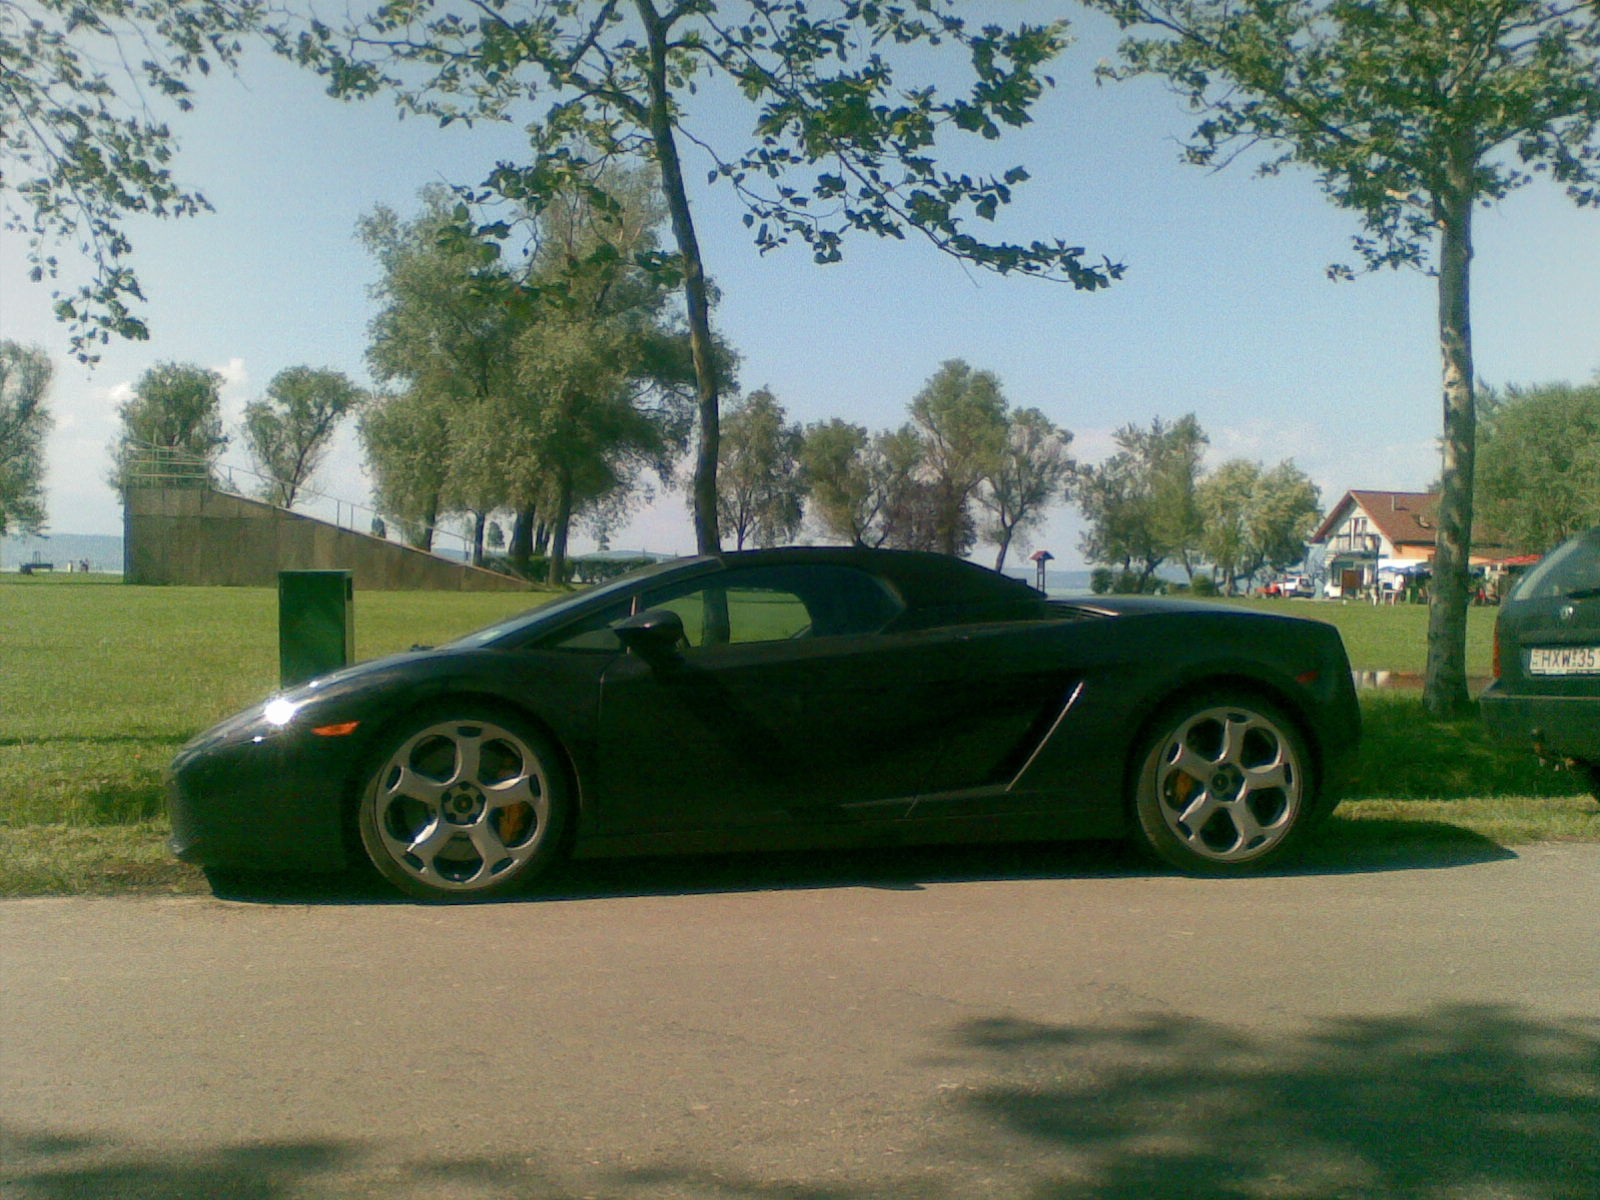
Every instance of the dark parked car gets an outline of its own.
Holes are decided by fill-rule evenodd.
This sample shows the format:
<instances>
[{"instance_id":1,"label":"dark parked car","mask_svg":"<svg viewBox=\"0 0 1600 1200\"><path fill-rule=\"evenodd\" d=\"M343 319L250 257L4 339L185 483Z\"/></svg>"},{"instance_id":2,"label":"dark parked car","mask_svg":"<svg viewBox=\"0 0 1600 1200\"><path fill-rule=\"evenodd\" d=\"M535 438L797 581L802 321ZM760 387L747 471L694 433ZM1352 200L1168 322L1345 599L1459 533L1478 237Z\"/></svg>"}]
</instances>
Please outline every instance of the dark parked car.
<instances>
[{"instance_id":1,"label":"dark parked car","mask_svg":"<svg viewBox=\"0 0 1600 1200\"><path fill-rule=\"evenodd\" d=\"M1526 573L1503 601L1495 624L1495 679L1481 698L1481 710L1490 731L1500 739L1528 746L1544 758L1562 761L1583 772L1600 797L1600 527L1566 541Z\"/></svg>"},{"instance_id":2,"label":"dark parked car","mask_svg":"<svg viewBox=\"0 0 1600 1200\"><path fill-rule=\"evenodd\" d=\"M363 856L400 889L431 900L496 896L540 873L560 856L1133 834L1166 861L1196 872L1230 874L1263 866L1294 846L1332 806L1357 749L1360 721L1344 647L1331 625L1212 606L1133 597L1054 602L1025 584L955 558L912 552L800 547L676 560L550 604L443 646L356 665L281 694L198 737L179 752L169 775L174 850L185 861L226 869L334 869Z\"/></svg>"}]
</instances>

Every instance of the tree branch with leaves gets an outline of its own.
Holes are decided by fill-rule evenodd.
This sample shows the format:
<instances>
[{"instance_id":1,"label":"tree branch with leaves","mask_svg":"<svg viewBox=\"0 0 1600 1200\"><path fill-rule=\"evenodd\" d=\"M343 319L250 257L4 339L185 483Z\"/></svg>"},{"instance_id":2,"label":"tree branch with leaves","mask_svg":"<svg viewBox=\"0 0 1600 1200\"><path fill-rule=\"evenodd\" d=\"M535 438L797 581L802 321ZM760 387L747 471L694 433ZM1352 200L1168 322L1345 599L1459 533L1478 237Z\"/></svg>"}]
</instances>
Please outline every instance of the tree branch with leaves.
<instances>
[{"instance_id":1,"label":"tree branch with leaves","mask_svg":"<svg viewBox=\"0 0 1600 1200\"><path fill-rule=\"evenodd\" d=\"M1352 240L1359 265L1336 264L1328 269L1338 279L1382 267L1417 267L1436 276L1443 419L1441 497L1429 626L1425 703L1438 716L1469 708L1465 669L1466 614L1474 503L1476 409L1470 307L1473 212L1544 175L1582 206L1600 205L1600 5L1566 0L1088 0L1131 32L1107 77L1159 76L1200 116L1186 144L1186 159L1200 166L1219 168L1259 150L1258 172L1273 176L1295 165L1311 170L1332 202L1356 215L1363 231Z\"/></svg>"},{"instance_id":2,"label":"tree branch with leaves","mask_svg":"<svg viewBox=\"0 0 1600 1200\"><path fill-rule=\"evenodd\" d=\"M1121 268L1061 239L1022 242L978 236L1027 175L1021 166L993 176L956 172L941 165L955 134L990 140L1029 121L1032 106L1051 81L1044 68L1066 43L1063 25L1020 25L1012 29L968 23L957 0L925 0L910 7L857 0L820 12L800 0L551 0L546 3L414 0L375 7L338 27L315 21L275 29L280 49L325 75L333 93L350 98L389 92L405 109L450 124L488 120L521 122L531 136L528 161L500 164L474 198L508 200L532 211L574 185L596 189L598 169L620 157L648 159L658 172L673 233L673 249L640 258L682 292L695 372L699 439L692 493L697 543L703 552L719 546L716 481L721 396L711 324L712 296L687 179L686 148L707 155L707 180L732 184L760 250L802 242L819 262L838 262L848 233L924 237L943 252L984 269L1032 276L1094 291L1118 277ZM732 86L749 106L749 134L726 147L696 127L694 96L701 85ZM951 91L914 78L928 49L962 59L968 78Z\"/></svg>"}]
</instances>

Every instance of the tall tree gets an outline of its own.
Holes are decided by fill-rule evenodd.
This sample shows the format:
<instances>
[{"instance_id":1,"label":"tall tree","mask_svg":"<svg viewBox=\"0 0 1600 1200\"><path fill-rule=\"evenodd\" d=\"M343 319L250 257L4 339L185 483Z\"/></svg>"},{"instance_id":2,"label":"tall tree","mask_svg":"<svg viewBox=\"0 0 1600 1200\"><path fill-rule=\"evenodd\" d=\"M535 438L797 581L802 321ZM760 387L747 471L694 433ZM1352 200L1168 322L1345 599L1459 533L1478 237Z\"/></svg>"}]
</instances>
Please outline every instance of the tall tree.
<instances>
[{"instance_id":1,"label":"tall tree","mask_svg":"<svg viewBox=\"0 0 1600 1200\"><path fill-rule=\"evenodd\" d=\"M187 216L210 208L202 195L177 182L170 168L176 142L164 117L193 107L189 78L236 60L241 33L254 27L262 5L247 0L0 0L0 204L6 229L26 236L32 280L60 279L63 267L55 247L69 245L86 257L87 279L54 295L56 315L68 324L74 354L88 362L111 336L144 340L149 332L134 307L145 299L131 261L129 218L139 215Z\"/></svg>"},{"instance_id":2,"label":"tall tree","mask_svg":"<svg viewBox=\"0 0 1600 1200\"><path fill-rule=\"evenodd\" d=\"M472 560L482 562L481 532L490 509L508 500L506 482L515 445L487 428L488 412L509 413L519 395L514 346L531 320L527 305L516 303L517 281L488 243L463 233L454 200L446 188L434 186L423 189L421 213L408 221L381 205L360 220L357 233L383 272L372 293L381 306L369 327L368 363L376 381L404 389L408 399L375 418L377 450L368 442L369 461L403 484L378 489L408 508L394 514L406 518L415 536L430 546L437 523L448 511L466 512L473 522ZM421 416L426 436L403 436L390 422L406 415ZM425 459L405 466L397 460L408 453Z\"/></svg>"},{"instance_id":3,"label":"tall tree","mask_svg":"<svg viewBox=\"0 0 1600 1200\"><path fill-rule=\"evenodd\" d=\"M852 2L832 11L817 10L806 0L563 0L556 3L477 3L463 7L435 0L383 5L342 28L279 29L284 49L327 75L334 93L349 96L391 91L406 108L448 122L486 118L530 121L531 162L501 165L484 191L536 207L590 166L573 148L574 137L604 156L646 157L658 169L673 232L674 252L653 261L682 287L695 370L700 437L692 493L697 542L702 552L716 549L720 395L711 329L711 297L682 156L685 145L704 152L710 180L728 182L745 207L744 219L763 251L797 239L821 262L836 261L849 231L901 238L912 232L969 263L1097 288L1117 275L1118 267L1084 265L1082 249L1060 242L988 242L972 235L972 220L991 221L1027 172L1018 166L994 178L941 168L948 133L961 132L991 139L1024 122L1049 79L1042 71L1065 43L1062 26L971 26L962 18L960 0L920 0L915 6ZM720 147L717 133L695 129L692 94L710 81L730 86L752 109L750 136ZM970 74L953 92L899 75L929 66L930 47L952 47L965 54ZM941 83L955 76L949 64L930 71ZM710 125L728 130L726 107Z\"/></svg>"},{"instance_id":4,"label":"tall tree","mask_svg":"<svg viewBox=\"0 0 1600 1200\"><path fill-rule=\"evenodd\" d=\"M1465 654L1476 429L1470 287L1473 212L1546 172L1581 205L1600 203L1600 5L1575 0L1089 0L1137 33L1124 42L1114 76L1161 75L1203 116L1188 144L1188 160L1204 166L1226 165L1258 144L1272 147L1260 172L1273 175L1292 163L1309 167L1334 203L1355 213L1363 229L1354 246L1364 268L1422 266L1437 274L1438 337L1442 355L1443 461L1424 698L1429 711L1441 716L1468 709Z\"/></svg>"},{"instance_id":5,"label":"tall tree","mask_svg":"<svg viewBox=\"0 0 1600 1200\"><path fill-rule=\"evenodd\" d=\"M1478 522L1517 548L1544 553L1577 532L1600 523L1600 379L1600 374L1588 385L1555 384L1506 389L1504 396L1489 395L1477 464Z\"/></svg>"},{"instance_id":6,"label":"tall tree","mask_svg":"<svg viewBox=\"0 0 1600 1200\"><path fill-rule=\"evenodd\" d=\"M264 398L250 402L245 408L243 433L248 451L267 479L263 493L270 502L289 509L320 465L340 421L360 404L363 393L340 371L299 366L282 370L269 382Z\"/></svg>"},{"instance_id":7,"label":"tall tree","mask_svg":"<svg viewBox=\"0 0 1600 1200\"><path fill-rule=\"evenodd\" d=\"M871 435L865 427L836 418L807 427L800 453L803 480L807 491L809 513L823 534L858 546L934 550L939 541L937 497L925 474L925 448L921 434L913 424Z\"/></svg>"},{"instance_id":8,"label":"tall tree","mask_svg":"<svg viewBox=\"0 0 1600 1200\"><path fill-rule=\"evenodd\" d=\"M744 549L747 540L759 545L776 545L792 540L802 523L804 490L800 473L799 452L803 437L799 425L788 423L786 411L768 389L757 389L724 413L718 481L720 527L734 537L736 549Z\"/></svg>"},{"instance_id":9,"label":"tall tree","mask_svg":"<svg viewBox=\"0 0 1600 1200\"><path fill-rule=\"evenodd\" d=\"M904 549L930 551L943 551L953 537L969 548L973 534L969 510L951 510L948 491L940 487L928 468L930 455L927 438L915 423L908 423L897 429L875 434L868 449L868 465L879 511L876 544Z\"/></svg>"},{"instance_id":10,"label":"tall tree","mask_svg":"<svg viewBox=\"0 0 1600 1200\"><path fill-rule=\"evenodd\" d=\"M1192 412L1169 425L1157 420L1152 426L1144 452L1152 466L1152 494L1155 535L1168 549L1169 555L1179 560L1191 582L1198 560L1197 546L1202 533L1202 520L1197 501L1197 490L1202 470L1202 456L1209 441Z\"/></svg>"},{"instance_id":11,"label":"tall tree","mask_svg":"<svg viewBox=\"0 0 1600 1200\"><path fill-rule=\"evenodd\" d=\"M640 340L622 323L594 319L588 314L562 322L548 321L530 332L519 349L520 377L526 390L540 400L523 429L532 463L545 479L546 510L550 527L549 582L562 582L565 577L568 537L573 517L586 506L603 499L628 482L641 466L652 466L666 475L678 444L670 397L660 410L642 401L654 390Z\"/></svg>"},{"instance_id":12,"label":"tall tree","mask_svg":"<svg viewBox=\"0 0 1600 1200\"><path fill-rule=\"evenodd\" d=\"M1172 423L1155 417L1148 430L1130 423L1114 433L1118 451L1100 465L1078 468L1074 482L1077 503L1088 523L1079 543L1088 562L1121 566L1124 571L1135 571L1139 589L1147 587L1161 565L1176 556L1191 562L1200 526L1195 500L1201 450L1208 440L1191 413Z\"/></svg>"},{"instance_id":13,"label":"tall tree","mask_svg":"<svg viewBox=\"0 0 1600 1200\"><path fill-rule=\"evenodd\" d=\"M871 469L866 456L871 437L866 427L836 417L827 421L814 423L805 429L799 456L811 519L824 535L858 546L876 545L872 538L878 520L881 497L874 489Z\"/></svg>"},{"instance_id":14,"label":"tall tree","mask_svg":"<svg viewBox=\"0 0 1600 1200\"><path fill-rule=\"evenodd\" d=\"M1008 418L1004 444L977 497L987 517L980 532L983 539L997 547L995 570L1002 570L1013 542L1043 521L1052 503L1065 498L1067 486L1076 466L1068 451L1073 434L1056 426L1041 410L1031 408L1012 412Z\"/></svg>"},{"instance_id":15,"label":"tall tree","mask_svg":"<svg viewBox=\"0 0 1600 1200\"><path fill-rule=\"evenodd\" d=\"M374 398L363 410L357 427L374 482L375 506L401 525L408 544L430 551L444 504L450 461L450 409L448 401L418 390L410 390Z\"/></svg>"},{"instance_id":16,"label":"tall tree","mask_svg":"<svg viewBox=\"0 0 1600 1200\"><path fill-rule=\"evenodd\" d=\"M0 535L15 531L38 533L46 523L44 496L45 460L45 439L54 422L46 402L54 368L45 350L6 340L0 342Z\"/></svg>"},{"instance_id":17,"label":"tall tree","mask_svg":"<svg viewBox=\"0 0 1600 1200\"><path fill-rule=\"evenodd\" d=\"M959 359L944 362L911 402L910 413L922 440L926 478L935 501L935 547L946 554L962 555L971 549L977 535L970 507L982 483L997 469L1006 442L1008 405L993 372L975 370Z\"/></svg>"},{"instance_id":18,"label":"tall tree","mask_svg":"<svg viewBox=\"0 0 1600 1200\"><path fill-rule=\"evenodd\" d=\"M1200 482L1196 497L1204 525L1198 551L1223 575L1224 590L1230 595L1264 568L1281 570L1304 559L1306 542L1317 523L1321 512L1320 493L1315 484L1289 459L1268 470L1254 461L1235 459L1222 464Z\"/></svg>"},{"instance_id":19,"label":"tall tree","mask_svg":"<svg viewBox=\"0 0 1600 1200\"><path fill-rule=\"evenodd\" d=\"M114 450L112 485L120 490L143 483L161 486L209 486L213 479L216 460L230 439L222 433L220 395L223 379L218 372L191 364L161 363L147 370L134 385L134 396L118 407L123 429Z\"/></svg>"},{"instance_id":20,"label":"tall tree","mask_svg":"<svg viewBox=\"0 0 1600 1200\"><path fill-rule=\"evenodd\" d=\"M693 387L692 350L666 316L669 293L657 274L639 265L655 253L662 208L652 172L612 167L591 172L545 202L531 223L536 245L524 288L529 325L517 342L518 381L529 455L526 465L537 470L551 536L548 570L552 583L564 579L570 525L578 514L605 511L601 524L608 525L650 468L665 480L686 436L685 389ZM732 356L725 346L712 345L720 381L732 370Z\"/></svg>"}]
</instances>

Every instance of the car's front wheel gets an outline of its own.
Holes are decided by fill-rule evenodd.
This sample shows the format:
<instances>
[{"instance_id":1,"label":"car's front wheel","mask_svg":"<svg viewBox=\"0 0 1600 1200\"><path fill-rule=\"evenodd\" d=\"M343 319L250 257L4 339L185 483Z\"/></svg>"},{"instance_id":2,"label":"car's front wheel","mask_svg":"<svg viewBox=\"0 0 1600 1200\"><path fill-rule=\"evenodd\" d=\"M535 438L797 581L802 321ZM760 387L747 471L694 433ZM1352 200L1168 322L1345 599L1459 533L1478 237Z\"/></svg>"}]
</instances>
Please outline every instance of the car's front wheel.
<instances>
[{"instance_id":1,"label":"car's front wheel","mask_svg":"<svg viewBox=\"0 0 1600 1200\"><path fill-rule=\"evenodd\" d=\"M447 707L411 721L385 743L361 792L357 816L361 843L374 866L386 879L410 895L429 900L459 901L495 898L523 885L547 867L559 853L567 806L565 780L557 755L542 736L511 716L469 708L453 711Z\"/></svg>"},{"instance_id":2,"label":"car's front wheel","mask_svg":"<svg viewBox=\"0 0 1600 1200\"><path fill-rule=\"evenodd\" d=\"M1258 698L1227 693L1194 698L1166 710L1137 752L1133 804L1138 830L1148 850L1186 872L1217 875L1246 873L1274 860L1301 839L1315 824L1316 795L1310 757L1298 727L1274 706Z\"/></svg>"}]
</instances>

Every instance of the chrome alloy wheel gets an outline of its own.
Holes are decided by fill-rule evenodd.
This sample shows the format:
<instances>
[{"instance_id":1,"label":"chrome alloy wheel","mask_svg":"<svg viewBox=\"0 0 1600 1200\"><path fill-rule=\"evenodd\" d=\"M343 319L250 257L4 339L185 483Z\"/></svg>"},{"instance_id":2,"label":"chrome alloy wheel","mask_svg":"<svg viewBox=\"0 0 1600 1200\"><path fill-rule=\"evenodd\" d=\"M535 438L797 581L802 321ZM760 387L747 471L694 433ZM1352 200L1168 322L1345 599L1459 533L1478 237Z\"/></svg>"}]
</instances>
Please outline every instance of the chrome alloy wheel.
<instances>
[{"instance_id":1,"label":"chrome alloy wheel","mask_svg":"<svg viewBox=\"0 0 1600 1200\"><path fill-rule=\"evenodd\" d=\"M410 893L428 898L466 898L504 889L544 852L554 835L554 787L559 786L531 738L490 719L458 718L432 722L404 736L373 776L361 803L360 831L369 856L386 877Z\"/></svg>"},{"instance_id":2,"label":"chrome alloy wheel","mask_svg":"<svg viewBox=\"0 0 1600 1200\"><path fill-rule=\"evenodd\" d=\"M1141 781L1138 813L1155 850L1179 866L1204 869L1252 863L1276 852L1299 825L1309 802L1303 750L1289 723L1261 705L1221 702L1190 711L1152 746ZM1152 828L1151 810L1159 814L1160 828Z\"/></svg>"}]
</instances>

